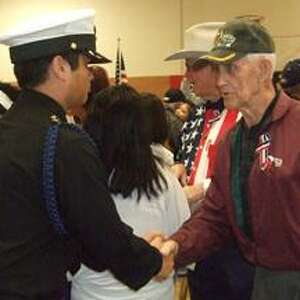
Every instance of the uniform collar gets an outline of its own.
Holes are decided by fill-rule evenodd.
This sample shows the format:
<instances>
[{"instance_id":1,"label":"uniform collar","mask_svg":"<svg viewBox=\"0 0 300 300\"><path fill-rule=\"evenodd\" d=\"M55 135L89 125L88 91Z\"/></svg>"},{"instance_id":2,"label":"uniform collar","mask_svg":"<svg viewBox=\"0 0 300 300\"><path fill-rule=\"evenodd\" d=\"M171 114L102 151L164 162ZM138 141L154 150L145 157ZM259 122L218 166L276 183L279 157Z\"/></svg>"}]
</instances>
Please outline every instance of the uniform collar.
<instances>
[{"instance_id":1,"label":"uniform collar","mask_svg":"<svg viewBox=\"0 0 300 300\"><path fill-rule=\"evenodd\" d=\"M42 93L29 89L24 89L21 93L19 97L20 103L21 103L23 99L25 105L29 105L37 107L44 110L49 114L49 116L55 115L60 121L65 122L66 122L66 117L65 115L66 113L61 105L60 105L52 98Z\"/></svg>"}]
</instances>

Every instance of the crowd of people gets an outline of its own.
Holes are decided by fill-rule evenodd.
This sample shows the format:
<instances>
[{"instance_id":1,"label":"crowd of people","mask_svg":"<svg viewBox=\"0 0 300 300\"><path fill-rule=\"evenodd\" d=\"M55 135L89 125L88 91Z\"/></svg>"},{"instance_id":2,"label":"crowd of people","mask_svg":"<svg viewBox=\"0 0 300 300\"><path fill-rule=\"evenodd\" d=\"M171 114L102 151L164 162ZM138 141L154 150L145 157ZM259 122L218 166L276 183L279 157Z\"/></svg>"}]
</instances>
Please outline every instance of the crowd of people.
<instances>
[{"instance_id":1,"label":"crowd of people","mask_svg":"<svg viewBox=\"0 0 300 300\"><path fill-rule=\"evenodd\" d=\"M75 11L22 26L23 32L14 31L0 37L0 43L8 45L18 85L0 82L0 188L1 194L0 225L0 299L7 300L89 300L135 299L140 300L174 300L174 283L180 276L187 279L180 288L190 292L182 294L180 300L264 300L300 299L300 233L298 191L299 156L297 131L300 105L300 59L290 60L280 72L276 71L276 51L272 35L259 22L237 19L226 22L208 22L197 24L185 31L185 47L167 57L166 61L185 60L184 88L170 88L161 100L157 95L136 90L128 84L111 85L106 69L97 65L111 62L96 50L94 23L95 11L88 9Z\"/></svg>"}]
</instances>

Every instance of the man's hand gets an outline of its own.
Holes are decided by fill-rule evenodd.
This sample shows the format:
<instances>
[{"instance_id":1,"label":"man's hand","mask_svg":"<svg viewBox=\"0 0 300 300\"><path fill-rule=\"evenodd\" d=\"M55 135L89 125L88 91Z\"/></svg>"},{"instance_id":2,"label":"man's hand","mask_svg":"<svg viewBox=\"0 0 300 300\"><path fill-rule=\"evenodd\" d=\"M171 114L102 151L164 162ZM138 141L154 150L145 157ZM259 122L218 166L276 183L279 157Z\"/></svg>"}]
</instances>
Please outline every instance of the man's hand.
<instances>
[{"instance_id":1,"label":"man's hand","mask_svg":"<svg viewBox=\"0 0 300 300\"><path fill-rule=\"evenodd\" d=\"M186 170L183 164L179 163L172 166L172 170L180 182L182 186L186 186L187 182L187 175Z\"/></svg>"},{"instance_id":2,"label":"man's hand","mask_svg":"<svg viewBox=\"0 0 300 300\"><path fill-rule=\"evenodd\" d=\"M168 256L171 254L176 257L179 247L179 246L177 242L168 238L167 236L162 233L158 231L153 231L144 235L143 239L147 241L150 245L156 248L160 251L163 256Z\"/></svg>"},{"instance_id":3,"label":"man's hand","mask_svg":"<svg viewBox=\"0 0 300 300\"><path fill-rule=\"evenodd\" d=\"M196 184L189 186L185 186L183 189L190 205L195 203L203 199L204 199L205 194L205 190L202 184Z\"/></svg>"},{"instance_id":4,"label":"man's hand","mask_svg":"<svg viewBox=\"0 0 300 300\"><path fill-rule=\"evenodd\" d=\"M143 238L146 241L152 246L158 249L159 251L164 242L167 238L166 235L165 235L161 232L157 231L153 231L144 235Z\"/></svg>"},{"instance_id":5,"label":"man's hand","mask_svg":"<svg viewBox=\"0 0 300 300\"><path fill-rule=\"evenodd\" d=\"M159 272L154 278L156 281L162 281L166 279L170 276L174 269L174 258L178 251L178 245L175 241L171 240L168 240L166 236L160 232L154 231L146 234L143 238L152 246L158 249L162 255L163 262L161 268Z\"/></svg>"},{"instance_id":6,"label":"man's hand","mask_svg":"<svg viewBox=\"0 0 300 300\"><path fill-rule=\"evenodd\" d=\"M161 256L163 257L163 261L162 266L160 272L153 278L157 281L162 281L166 279L170 276L174 269L174 256L175 255L171 254L167 256Z\"/></svg>"},{"instance_id":7,"label":"man's hand","mask_svg":"<svg viewBox=\"0 0 300 300\"><path fill-rule=\"evenodd\" d=\"M157 281L161 281L164 280L170 276L174 269L174 258L178 251L178 243L172 240L168 240L166 236L162 233L157 231L153 231L146 234L143 238L152 246L156 248L161 252L163 261L162 266L160 272L156 275L154 279Z\"/></svg>"},{"instance_id":8,"label":"man's hand","mask_svg":"<svg viewBox=\"0 0 300 300\"><path fill-rule=\"evenodd\" d=\"M160 249L160 251L163 256L163 264L160 272L156 275L155 280L160 281L161 281L169 277L172 272L174 268L174 258L178 251L178 247L179 249L178 243L172 240L166 240L162 245Z\"/></svg>"},{"instance_id":9,"label":"man's hand","mask_svg":"<svg viewBox=\"0 0 300 300\"><path fill-rule=\"evenodd\" d=\"M173 240L169 239L170 240L165 241L160 249L161 254L165 256L171 255L176 256L178 252L179 248L179 246L177 242Z\"/></svg>"}]
</instances>

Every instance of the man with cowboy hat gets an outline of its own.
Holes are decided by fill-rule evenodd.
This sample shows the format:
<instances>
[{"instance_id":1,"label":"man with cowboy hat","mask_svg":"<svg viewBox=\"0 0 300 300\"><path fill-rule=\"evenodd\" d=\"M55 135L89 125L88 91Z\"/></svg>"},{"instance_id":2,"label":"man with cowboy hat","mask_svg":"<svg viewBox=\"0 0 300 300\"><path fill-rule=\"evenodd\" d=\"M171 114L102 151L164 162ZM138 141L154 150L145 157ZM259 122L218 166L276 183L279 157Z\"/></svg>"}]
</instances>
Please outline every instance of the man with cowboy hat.
<instances>
[{"instance_id":1,"label":"man with cowboy hat","mask_svg":"<svg viewBox=\"0 0 300 300\"><path fill-rule=\"evenodd\" d=\"M218 30L225 23L219 22L208 22L195 25L186 30L184 48L170 56L165 60L185 59L186 65L186 77L193 86L194 92L200 99L195 112L184 126L181 135L181 148L177 156L177 163L174 168L181 180L187 172L187 181L183 180L184 188L188 196L194 200L202 200L210 183L217 157L217 147L220 141L229 129L233 127L240 116L236 110L229 110L225 108L217 86L217 74L215 65L206 60L198 59L202 56L207 54L211 49ZM250 298L253 274L252 268L241 256L235 244L231 241L219 251L204 260L199 260L194 270L189 270L188 279L192 300L200 299L209 300L227 299L246 300ZM193 211L200 204L196 203L192 207Z\"/></svg>"}]
</instances>

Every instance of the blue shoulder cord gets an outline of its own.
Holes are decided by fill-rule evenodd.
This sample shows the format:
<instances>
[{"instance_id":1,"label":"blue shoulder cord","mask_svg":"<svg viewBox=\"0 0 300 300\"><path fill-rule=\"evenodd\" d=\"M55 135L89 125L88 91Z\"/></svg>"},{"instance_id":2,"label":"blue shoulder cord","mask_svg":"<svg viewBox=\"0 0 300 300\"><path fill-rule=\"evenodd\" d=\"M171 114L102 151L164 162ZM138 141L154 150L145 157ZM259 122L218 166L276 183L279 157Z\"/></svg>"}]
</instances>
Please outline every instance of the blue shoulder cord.
<instances>
[{"instance_id":1,"label":"blue shoulder cord","mask_svg":"<svg viewBox=\"0 0 300 300\"><path fill-rule=\"evenodd\" d=\"M79 134L87 140L96 149L97 149L95 144L86 132L80 128L76 125L65 123L55 123L49 127L46 138L43 151L42 170L42 191L43 197L46 203L46 207L49 219L55 230L59 235L63 237L67 237L68 233L65 226L62 218L59 212L57 196L55 184L55 165L56 151L57 141L59 133L59 129L63 127Z\"/></svg>"}]
</instances>

